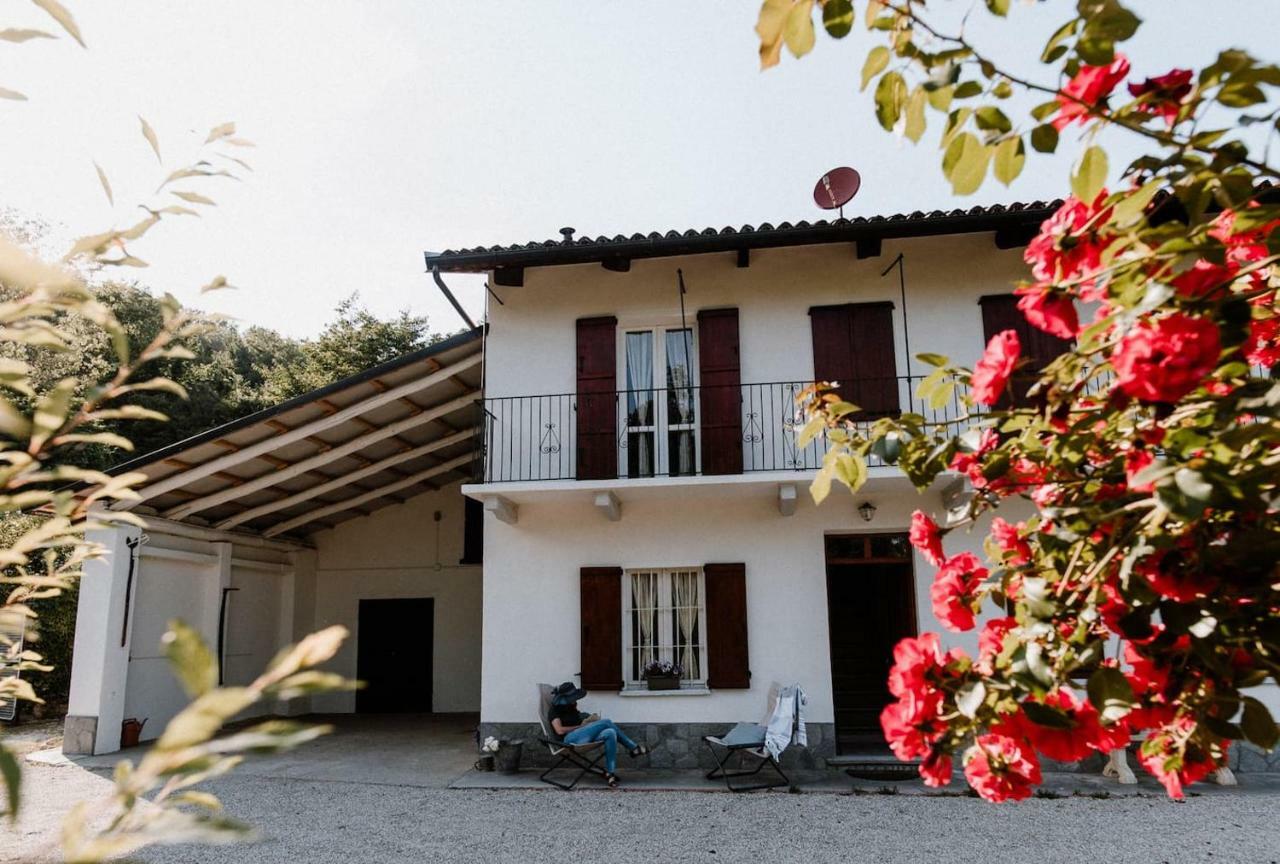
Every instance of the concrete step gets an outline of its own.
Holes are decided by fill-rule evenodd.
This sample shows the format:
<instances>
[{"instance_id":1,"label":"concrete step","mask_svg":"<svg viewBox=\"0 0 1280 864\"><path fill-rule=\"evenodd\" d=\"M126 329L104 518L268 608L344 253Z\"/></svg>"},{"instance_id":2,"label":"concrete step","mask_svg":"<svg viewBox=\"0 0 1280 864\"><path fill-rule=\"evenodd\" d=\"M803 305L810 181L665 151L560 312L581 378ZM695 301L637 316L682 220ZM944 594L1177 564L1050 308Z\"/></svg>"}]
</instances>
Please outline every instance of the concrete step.
<instances>
[{"instance_id":1,"label":"concrete step","mask_svg":"<svg viewBox=\"0 0 1280 864\"><path fill-rule=\"evenodd\" d=\"M894 781L917 778L919 762L904 763L888 752L877 751L858 754L844 754L827 758L826 763L829 767L842 769L851 777L860 779Z\"/></svg>"}]
</instances>

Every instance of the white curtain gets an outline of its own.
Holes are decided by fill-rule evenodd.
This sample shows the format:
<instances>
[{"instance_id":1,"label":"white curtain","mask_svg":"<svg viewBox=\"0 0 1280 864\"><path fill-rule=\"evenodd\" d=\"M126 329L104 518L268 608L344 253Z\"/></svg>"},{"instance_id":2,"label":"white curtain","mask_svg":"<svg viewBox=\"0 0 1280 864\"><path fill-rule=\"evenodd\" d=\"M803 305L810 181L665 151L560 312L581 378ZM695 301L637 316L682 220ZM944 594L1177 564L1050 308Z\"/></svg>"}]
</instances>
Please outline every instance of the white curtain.
<instances>
[{"instance_id":1,"label":"white curtain","mask_svg":"<svg viewBox=\"0 0 1280 864\"><path fill-rule=\"evenodd\" d=\"M683 668L686 679L696 680L701 678L700 659L700 648L695 637L699 614L698 580L696 572L678 572L672 574L672 592L676 615L677 634L676 643L676 660Z\"/></svg>"},{"instance_id":2,"label":"white curtain","mask_svg":"<svg viewBox=\"0 0 1280 864\"><path fill-rule=\"evenodd\" d=\"M666 332L667 376L669 424L674 425L690 424L694 422L691 364L689 353L691 336L687 330L675 330Z\"/></svg>"},{"instance_id":3,"label":"white curtain","mask_svg":"<svg viewBox=\"0 0 1280 864\"><path fill-rule=\"evenodd\" d=\"M638 679L642 674L645 665L657 659L656 630L657 574L652 572L637 572L631 574L632 605L636 630L633 636L637 666L635 673Z\"/></svg>"},{"instance_id":4,"label":"white curtain","mask_svg":"<svg viewBox=\"0 0 1280 864\"><path fill-rule=\"evenodd\" d=\"M637 333L628 333L626 337L626 375L628 415L627 422L628 427L643 427L653 425L653 335L651 330ZM629 465L632 473L639 476L651 476L654 472L654 432L628 433L627 447L635 449L629 457Z\"/></svg>"}]
</instances>

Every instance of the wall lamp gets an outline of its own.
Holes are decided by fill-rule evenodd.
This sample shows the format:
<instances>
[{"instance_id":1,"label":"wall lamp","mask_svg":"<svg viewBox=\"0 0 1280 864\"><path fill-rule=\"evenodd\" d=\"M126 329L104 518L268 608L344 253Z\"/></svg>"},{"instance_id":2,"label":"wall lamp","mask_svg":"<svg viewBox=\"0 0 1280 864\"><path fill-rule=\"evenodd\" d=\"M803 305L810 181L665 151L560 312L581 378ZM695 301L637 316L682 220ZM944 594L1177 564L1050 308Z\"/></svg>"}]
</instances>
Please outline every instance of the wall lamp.
<instances>
[{"instance_id":1,"label":"wall lamp","mask_svg":"<svg viewBox=\"0 0 1280 864\"><path fill-rule=\"evenodd\" d=\"M870 522L874 519L877 509L871 502L863 502L857 509L860 516L866 522Z\"/></svg>"}]
</instances>

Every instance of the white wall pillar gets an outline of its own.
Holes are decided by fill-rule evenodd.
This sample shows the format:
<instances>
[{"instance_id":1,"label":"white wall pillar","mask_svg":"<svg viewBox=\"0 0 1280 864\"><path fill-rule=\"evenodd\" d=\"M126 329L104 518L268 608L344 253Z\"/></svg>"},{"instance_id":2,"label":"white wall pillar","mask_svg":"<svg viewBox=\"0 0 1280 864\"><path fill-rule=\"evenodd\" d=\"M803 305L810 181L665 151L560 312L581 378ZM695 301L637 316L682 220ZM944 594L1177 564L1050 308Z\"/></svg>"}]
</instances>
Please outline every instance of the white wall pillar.
<instances>
[{"instance_id":1,"label":"white wall pillar","mask_svg":"<svg viewBox=\"0 0 1280 864\"><path fill-rule=\"evenodd\" d=\"M104 545L106 557L85 561L80 585L74 646L74 660L64 738L64 751L70 753L110 753L119 749L129 663L129 643L132 637L132 619L125 629L126 591L130 593L127 614L131 619L137 607L138 567L127 541L137 541L140 530L130 525L89 531L86 540Z\"/></svg>"},{"instance_id":2,"label":"white wall pillar","mask_svg":"<svg viewBox=\"0 0 1280 864\"><path fill-rule=\"evenodd\" d=\"M315 629L316 581L317 554L315 550L302 550L291 553L292 571L282 579L280 645L295 643ZM277 706L278 712L292 717L311 712L311 697L302 697Z\"/></svg>"}]
</instances>

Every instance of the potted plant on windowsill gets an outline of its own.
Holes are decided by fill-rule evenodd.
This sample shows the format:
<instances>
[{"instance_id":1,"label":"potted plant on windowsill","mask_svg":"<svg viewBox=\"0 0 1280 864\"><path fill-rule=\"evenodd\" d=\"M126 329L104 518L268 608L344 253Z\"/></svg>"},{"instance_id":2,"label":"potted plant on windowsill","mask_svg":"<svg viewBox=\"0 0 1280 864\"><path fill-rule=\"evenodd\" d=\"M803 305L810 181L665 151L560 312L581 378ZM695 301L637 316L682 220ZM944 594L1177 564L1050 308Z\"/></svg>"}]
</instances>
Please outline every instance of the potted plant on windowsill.
<instances>
[{"instance_id":1,"label":"potted plant on windowsill","mask_svg":"<svg viewBox=\"0 0 1280 864\"><path fill-rule=\"evenodd\" d=\"M676 690L680 688L680 681L683 675L683 668L678 664L667 661L652 661L643 667L642 676L646 683L647 689L651 691Z\"/></svg>"}]
</instances>

